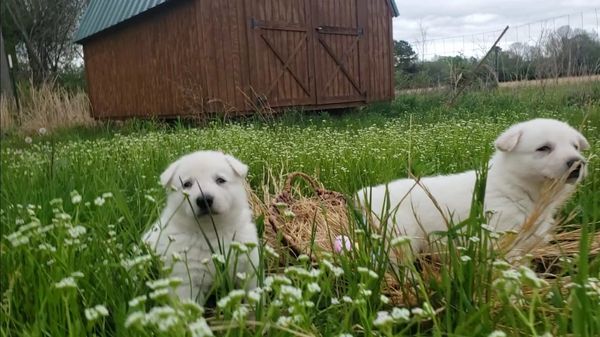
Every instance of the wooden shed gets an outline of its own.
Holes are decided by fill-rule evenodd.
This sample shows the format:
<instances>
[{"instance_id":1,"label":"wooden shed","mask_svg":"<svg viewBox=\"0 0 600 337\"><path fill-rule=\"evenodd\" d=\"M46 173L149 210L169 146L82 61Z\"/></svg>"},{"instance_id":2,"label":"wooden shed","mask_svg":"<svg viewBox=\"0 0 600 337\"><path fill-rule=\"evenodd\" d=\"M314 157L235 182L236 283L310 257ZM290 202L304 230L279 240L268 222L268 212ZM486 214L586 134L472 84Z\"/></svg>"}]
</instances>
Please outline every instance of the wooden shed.
<instances>
[{"instance_id":1,"label":"wooden shed","mask_svg":"<svg viewBox=\"0 0 600 337\"><path fill-rule=\"evenodd\" d=\"M75 38L83 47L88 90L95 118L117 118L158 116L167 117L215 113L248 113L264 107L277 108L296 106L305 109L326 109L355 106L374 101L390 100L394 97L392 17L398 15L394 0L95 0L91 0Z\"/></svg>"}]
</instances>

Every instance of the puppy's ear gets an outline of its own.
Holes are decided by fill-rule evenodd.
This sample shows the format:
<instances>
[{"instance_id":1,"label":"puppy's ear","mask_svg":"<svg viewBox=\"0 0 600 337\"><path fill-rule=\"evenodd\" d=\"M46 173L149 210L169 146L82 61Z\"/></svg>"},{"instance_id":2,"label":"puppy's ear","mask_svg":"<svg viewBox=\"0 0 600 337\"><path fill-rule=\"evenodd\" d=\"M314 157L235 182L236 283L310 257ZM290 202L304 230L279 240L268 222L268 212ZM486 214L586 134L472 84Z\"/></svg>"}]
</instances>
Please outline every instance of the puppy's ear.
<instances>
[{"instance_id":1,"label":"puppy's ear","mask_svg":"<svg viewBox=\"0 0 600 337\"><path fill-rule=\"evenodd\" d=\"M168 166L166 170L160 175L160 182L163 187L167 188L173 183L172 181L179 166L179 161L176 161Z\"/></svg>"},{"instance_id":2,"label":"puppy's ear","mask_svg":"<svg viewBox=\"0 0 600 337\"><path fill-rule=\"evenodd\" d=\"M244 178L245 178L248 172L248 166L244 164L234 157L230 155L224 154L226 160L233 170L239 177Z\"/></svg>"},{"instance_id":3,"label":"puppy's ear","mask_svg":"<svg viewBox=\"0 0 600 337\"><path fill-rule=\"evenodd\" d=\"M590 147L590 145L586 138L583 135L579 134L578 137L579 146L579 150L588 150Z\"/></svg>"},{"instance_id":4,"label":"puppy's ear","mask_svg":"<svg viewBox=\"0 0 600 337\"><path fill-rule=\"evenodd\" d=\"M517 145L521 137L523 132L521 129L513 128L509 128L496 139L495 143L495 147L499 150L505 152L509 152L513 150Z\"/></svg>"}]
</instances>

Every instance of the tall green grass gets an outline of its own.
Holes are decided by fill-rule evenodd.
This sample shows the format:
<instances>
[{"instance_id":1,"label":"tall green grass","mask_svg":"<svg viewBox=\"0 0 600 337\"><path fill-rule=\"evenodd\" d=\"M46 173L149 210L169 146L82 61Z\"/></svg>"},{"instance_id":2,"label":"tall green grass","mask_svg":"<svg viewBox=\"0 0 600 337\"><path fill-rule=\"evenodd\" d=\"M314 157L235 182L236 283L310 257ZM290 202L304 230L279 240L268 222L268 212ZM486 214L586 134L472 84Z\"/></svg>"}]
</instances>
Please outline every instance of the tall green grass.
<instances>
[{"instance_id":1,"label":"tall green grass","mask_svg":"<svg viewBox=\"0 0 600 337\"><path fill-rule=\"evenodd\" d=\"M446 106L444 95L402 96L390 104L381 104L340 115L293 112L271 120L214 121L199 129L180 123L169 125L138 121L115 127L110 125L56 131L51 134L33 136L30 144L17 134L2 138L0 189L1 258L0 291L2 297L1 336L111 336L184 335L201 336L208 324L215 335L238 336L338 335L371 336L507 336L558 335L600 336L600 258L589 256L589 240L600 225L600 84L592 83L570 87L530 88L490 93L467 93L454 108ZM232 153L250 166L250 184L258 191L267 180L267 171L285 173L298 170L318 176L327 187L350 194L361 187L413 174L418 176L456 172L485 166L494 139L508 125L538 116L561 119L581 129L593 146L589 152L589 176L561 214L576 214L571 223L584 229L580 254L561 259L556 277L547 281L527 267L510 267L484 244L495 237L481 226L485 219L476 212L466 221L467 233L450 232L438 278L421 277L424 267L406 265L396 274L416 301L409 306L392 305L381 291L392 239L376 234L359 216L352 218L355 230L351 235L358 248L312 264L304 257L285 257L291 263L287 270L272 268L278 259L261 247L263 281L260 293L226 295L231 289L228 281L216 287L222 305L205 312L194 304L176 301L162 295L161 286L146 282L167 277L160 264L140 243L140 234L157 218L166 196L157 179L168 163L182 154L201 149L217 149Z\"/></svg>"}]
</instances>

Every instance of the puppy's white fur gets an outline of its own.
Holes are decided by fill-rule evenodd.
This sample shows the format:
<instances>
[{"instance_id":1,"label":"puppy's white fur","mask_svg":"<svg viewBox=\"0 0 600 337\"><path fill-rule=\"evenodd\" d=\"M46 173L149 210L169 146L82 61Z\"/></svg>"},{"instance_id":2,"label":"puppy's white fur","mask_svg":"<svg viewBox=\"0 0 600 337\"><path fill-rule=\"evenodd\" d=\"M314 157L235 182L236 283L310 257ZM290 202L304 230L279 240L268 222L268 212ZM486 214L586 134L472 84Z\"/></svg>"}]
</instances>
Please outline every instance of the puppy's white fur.
<instances>
[{"instance_id":1,"label":"puppy's white fur","mask_svg":"<svg viewBox=\"0 0 600 337\"><path fill-rule=\"evenodd\" d=\"M227 255L233 242L258 244L257 232L252 217L244 185L248 167L232 156L212 151L200 151L183 156L169 166L160 176L161 184L169 191L166 205L158 221L143 235L143 240L159 254L163 256L169 266L173 263L172 276L181 278L183 282L175 291L180 298L192 298L201 303L213 284L215 273L215 265L211 259L213 253ZM255 268L258 268L258 253L256 247L247 254L239 255L235 272L246 273L248 278L244 286L251 288L256 286ZM179 254L183 261L177 261L173 257L173 253ZM233 258L229 265L232 269L234 264ZM206 198L212 199L209 207Z\"/></svg>"},{"instance_id":2,"label":"puppy's white fur","mask_svg":"<svg viewBox=\"0 0 600 337\"><path fill-rule=\"evenodd\" d=\"M484 209L492 214L488 225L498 232L513 230L517 232L522 229L526 220L542 202L544 191L551 184L557 184L551 201L545 204L535 223L535 231L525 240L517 242L508 252L508 256L516 256L531 248L535 241L548 238L556 209L562 205L574 190L574 185L586 175L585 161L579 151L587 149L590 145L579 132L563 122L549 119L536 119L514 125L499 136L495 143L496 151L489 164L484 205ZM469 217L476 178L475 170L452 175L421 178L418 183L412 179L401 179L382 185L364 188L356 193L362 208L371 210L374 219L384 219L386 210L388 222L399 234L411 238L412 252L422 252L430 249L427 238L432 232L448 230L448 222L456 224ZM582 165L579 174L573 173L573 165ZM571 177L565 181L566 176L572 173Z\"/></svg>"}]
</instances>

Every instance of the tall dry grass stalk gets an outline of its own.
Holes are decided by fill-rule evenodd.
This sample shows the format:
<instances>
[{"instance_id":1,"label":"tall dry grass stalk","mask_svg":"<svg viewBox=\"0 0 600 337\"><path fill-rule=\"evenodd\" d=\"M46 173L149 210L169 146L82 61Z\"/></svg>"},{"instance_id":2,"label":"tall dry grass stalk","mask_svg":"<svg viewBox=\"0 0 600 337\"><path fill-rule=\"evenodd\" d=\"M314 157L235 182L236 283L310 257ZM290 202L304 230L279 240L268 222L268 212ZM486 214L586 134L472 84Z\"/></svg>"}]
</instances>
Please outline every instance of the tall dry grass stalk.
<instances>
[{"instance_id":1,"label":"tall dry grass stalk","mask_svg":"<svg viewBox=\"0 0 600 337\"><path fill-rule=\"evenodd\" d=\"M25 92L20 96L21 110L17 109L16 103L3 99L0 105L3 131L6 129L5 125L9 127L15 126L19 131L27 134L43 128L49 131L64 128L79 126L93 126L95 121L90 114L90 105L87 95L83 92L71 93L62 88L55 87L49 84L45 84L39 87L23 90Z\"/></svg>"},{"instance_id":2,"label":"tall dry grass stalk","mask_svg":"<svg viewBox=\"0 0 600 337\"><path fill-rule=\"evenodd\" d=\"M16 111L16 103L14 99L9 98L5 96L0 96L0 132L4 133L14 128L15 126L14 114Z\"/></svg>"}]
</instances>

